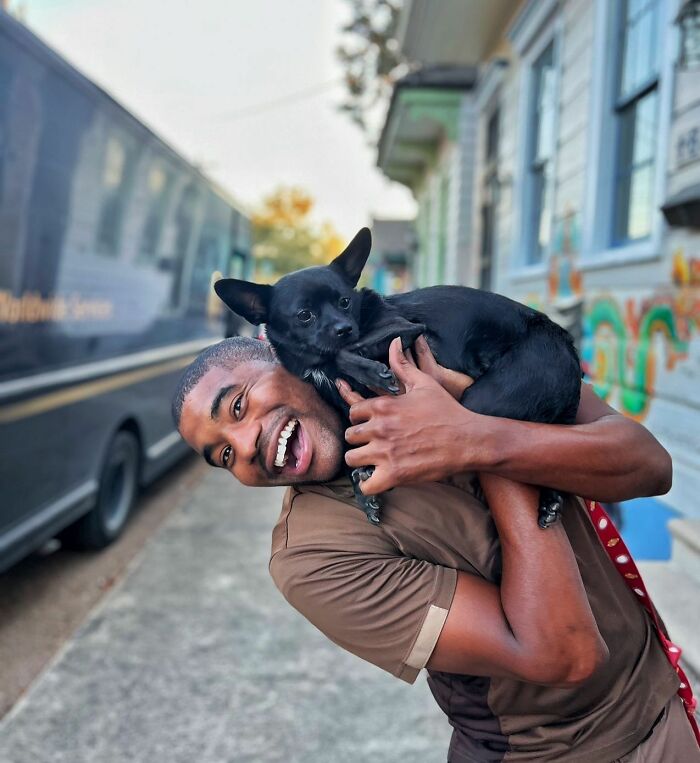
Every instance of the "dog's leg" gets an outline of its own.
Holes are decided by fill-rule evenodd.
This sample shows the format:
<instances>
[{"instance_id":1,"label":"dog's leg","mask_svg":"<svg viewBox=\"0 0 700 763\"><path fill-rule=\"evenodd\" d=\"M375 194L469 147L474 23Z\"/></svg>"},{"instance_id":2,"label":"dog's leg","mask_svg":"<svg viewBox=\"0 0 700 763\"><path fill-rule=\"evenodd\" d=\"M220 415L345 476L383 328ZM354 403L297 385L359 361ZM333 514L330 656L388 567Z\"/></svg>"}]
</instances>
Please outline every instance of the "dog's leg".
<instances>
[{"instance_id":1,"label":"dog's leg","mask_svg":"<svg viewBox=\"0 0 700 763\"><path fill-rule=\"evenodd\" d=\"M371 359L387 358L389 347L394 338L400 337L402 342L402 349L405 350L413 345L415 340L426 331L425 325L412 323L400 316L392 316L391 320L374 327L358 341L346 349Z\"/></svg>"},{"instance_id":2,"label":"dog's leg","mask_svg":"<svg viewBox=\"0 0 700 763\"><path fill-rule=\"evenodd\" d=\"M376 388L383 389L393 394L397 394L400 390L397 380L392 371L384 364L377 361L362 357L343 348L337 355L335 360L339 370L344 374L369 388Z\"/></svg>"},{"instance_id":3,"label":"dog's leg","mask_svg":"<svg viewBox=\"0 0 700 763\"><path fill-rule=\"evenodd\" d=\"M534 333L516 347L496 360L475 383L466 390L460 401L463 406L480 414L547 423L571 423L564 420L562 412L578 404L578 396L580 387L575 366L566 356L563 362L541 337ZM540 505L538 515L538 525L544 530L556 523L563 507L563 497L559 492L542 488L540 495ZM557 362L560 366L566 363L558 375L542 373L544 369L551 369ZM558 383L558 376L565 379L567 383ZM539 379L543 381L538 388Z\"/></svg>"},{"instance_id":4,"label":"dog's leg","mask_svg":"<svg viewBox=\"0 0 700 763\"><path fill-rule=\"evenodd\" d=\"M371 476L374 470L373 466L354 468L350 473L351 478L356 501L365 513L368 519L371 523L376 525L380 523L379 512L381 505L378 496L367 496L363 494L360 488L360 484Z\"/></svg>"},{"instance_id":5,"label":"dog's leg","mask_svg":"<svg viewBox=\"0 0 700 763\"><path fill-rule=\"evenodd\" d=\"M395 395L399 392L398 382L389 368L383 364L354 354L346 350L341 350L335 359L338 368L344 375L369 388L383 388ZM371 495L367 496L363 494L360 488L360 484L368 479L373 474L374 466L365 466L351 470L350 475L356 501L365 513L369 521L376 525L380 523L379 512L382 505L378 496Z\"/></svg>"},{"instance_id":6,"label":"dog's leg","mask_svg":"<svg viewBox=\"0 0 700 763\"><path fill-rule=\"evenodd\" d=\"M538 514L538 524L540 528L546 529L558 521L563 507L563 497L559 492L543 487L540 492L540 502ZM466 390L460 402L465 407L478 413L484 413L488 415L497 415L489 406L499 402L497 398L491 398L491 390L478 381ZM478 395L473 395L475 390ZM483 406L477 403L483 403Z\"/></svg>"}]
</instances>

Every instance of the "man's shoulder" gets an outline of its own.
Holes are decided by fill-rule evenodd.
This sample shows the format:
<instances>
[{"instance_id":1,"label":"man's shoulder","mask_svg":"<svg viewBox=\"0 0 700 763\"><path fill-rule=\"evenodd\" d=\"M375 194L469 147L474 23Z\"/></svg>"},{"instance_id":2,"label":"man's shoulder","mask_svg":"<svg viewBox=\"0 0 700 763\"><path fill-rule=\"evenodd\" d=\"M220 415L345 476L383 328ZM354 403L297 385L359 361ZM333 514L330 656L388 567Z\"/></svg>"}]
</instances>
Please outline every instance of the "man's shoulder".
<instances>
[{"instance_id":1,"label":"man's shoulder","mask_svg":"<svg viewBox=\"0 0 700 763\"><path fill-rule=\"evenodd\" d=\"M377 532L377 528L369 523L361 509L355 502L350 481L339 481L329 483L289 487L285 493L281 513L273 530L272 547L272 558L283 551L293 549L314 550L360 551L370 549L376 544L371 542L372 538L383 538L383 533Z\"/></svg>"},{"instance_id":2,"label":"man's shoulder","mask_svg":"<svg viewBox=\"0 0 700 763\"><path fill-rule=\"evenodd\" d=\"M437 564L404 547L396 537L398 521L392 510L393 499L385 502L382 521L378 527L369 523L350 492L326 485L289 488L286 494L280 520L276 526L270 570L273 581L287 602L341 647L409 682L413 682L426 662L439 634L453 596L457 578L456 571Z\"/></svg>"},{"instance_id":3,"label":"man's shoulder","mask_svg":"<svg viewBox=\"0 0 700 763\"><path fill-rule=\"evenodd\" d=\"M284 578L293 572L307 572L326 567L339 559L354 558L359 562L370 557L407 556L461 569L468 561L478 559L484 564L493 556L494 545L497 541L492 521L485 505L475 497L471 479L467 478L449 483L429 483L396 488L382 495L381 523L372 525L355 501L350 480L314 485L290 487L285 495L281 513L273 532L270 569L274 577ZM460 538L459 553L455 553L455 538Z\"/></svg>"},{"instance_id":4,"label":"man's shoulder","mask_svg":"<svg viewBox=\"0 0 700 763\"><path fill-rule=\"evenodd\" d=\"M274 530L275 540L272 550L285 546L340 544L366 548L369 539L379 537L396 539L405 532L422 533L435 524L439 515L439 525L449 527L452 523L462 524L465 513L486 516L488 512L484 504L476 497L473 478L467 475L449 482L402 486L381 495L381 521L378 526L370 523L355 499L351 482L346 478L324 483L288 487L286 491L280 516Z\"/></svg>"},{"instance_id":5,"label":"man's shoulder","mask_svg":"<svg viewBox=\"0 0 700 763\"><path fill-rule=\"evenodd\" d=\"M328 577L328 571L337 566L362 566L363 561L379 555L394 556L399 553L387 536L368 522L363 512L353 501L351 487L347 496L340 486L310 485L289 487L285 494L281 512L272 534L272 543L269 571L277 587L288 599L292 590L299 592L304 585L321 577Z\"/></svg>"}]
</instances>

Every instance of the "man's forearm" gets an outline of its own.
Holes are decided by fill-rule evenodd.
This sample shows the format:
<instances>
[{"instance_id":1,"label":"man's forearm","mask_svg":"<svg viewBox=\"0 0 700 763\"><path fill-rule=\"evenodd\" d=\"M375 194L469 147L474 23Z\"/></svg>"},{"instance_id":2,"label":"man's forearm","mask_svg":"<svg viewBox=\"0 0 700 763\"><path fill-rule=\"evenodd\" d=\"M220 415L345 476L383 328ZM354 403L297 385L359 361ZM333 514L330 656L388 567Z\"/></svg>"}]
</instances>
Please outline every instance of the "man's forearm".
<instances>
[{"instance_id":1,"label":"man's forearm","mask_svg":"<svg viewBox=\"0 0 700 763\"><path fill-rule=\"evenodd\" d=\"M347 443L353 447L345 454L346 463L352 467L374 464L374 475L361 486L364 494L378 494L401 484L436 481L467 471L486 472L529 484L544 486L598 500L614 501L668 492L671 484L671 461L667 452L644 427L618 414L595 394L589 385L583 384L576 425L550 425L522 422L477 414L463 407L434 378L418 369L401 351L399 342L394 342L390 354L391 368L406 388L406 394L365 400L341 383L339 389L350 410L351 427L345 433Z\"/></svg>"},{"instance_id":2,"label":"man's forearm","mask_svg":"<svg viewBox=\"0 0 700 763\"><path fill-rule=\"evenodd\" d=\"M532 670L531 681L555 684L584 680L600 665L608 652L598 631L569 541L561 523L543 532L536 524L539 490L489 474L481 474L480 479L498 532L502 554L502 574L500 594L504 614L520 650L515 653L523 659L522 671Z\"/></svg>"},{"instance_id":3,"label":"man's forearm","mask_svg":"<svg viewBox=\"0 0 700 763\"><path fill-rule=\"evenodd\" d=\"M668 454L648 431L641 426L619 415L610 415L588 423L568 426L539 424L494 418L485 424L487 445L483 449L484 464L479 468L514 480L541 485L600 501L619 501L641 496L663 494L671 488L671 462Z\"/></svg>"},{"instance_id":4,"label":"man's forearm","mask_svg":"<svg viewBox=\"0 0 700 763\"><path fill-rule=\"evenodd\" d=\"M428 664L431 670L468 675L501 676L521 681L554 686L571 685L587 681L605 662L608 651L598 629L564 525L559 523L544 531L537 524L539 490L532 486L511 481L494 474L480 473L479 477L499 536L502 561L502 574L498 585L460 571L449 612Z\"/></svg>"}]
</instances>

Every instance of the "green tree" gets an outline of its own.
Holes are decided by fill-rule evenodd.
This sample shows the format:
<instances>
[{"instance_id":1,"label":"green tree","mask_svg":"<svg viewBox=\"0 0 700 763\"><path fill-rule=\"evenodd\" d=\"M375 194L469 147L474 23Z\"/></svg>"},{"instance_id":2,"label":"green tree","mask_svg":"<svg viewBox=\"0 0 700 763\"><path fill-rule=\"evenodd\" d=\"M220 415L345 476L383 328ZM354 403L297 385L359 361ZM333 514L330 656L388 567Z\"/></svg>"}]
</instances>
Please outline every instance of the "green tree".
<instances>
[{"instance_id":1,"label":"green tree","mask_svg":"<svg viewBox=\"0 0 700 763\"><path fill-rule=\"evenodd\" d=\"M371 132L369 113L390 95L394 82L409 70L407 59L403 57L395 36L401 4L400 0L345 0L350 8L351 20L342 27L343 40L336 50L336 54L343 66L346 89L346 96L339 108L348 114L352 120L366 132Z\"/></svg>"},{"instance_id":2,"label":"green tree","mask_svg":"<svg viewBox=\"0 0 700 763\"><path fill-rule=\"evenodd\" d=\"M285 274L304 267L325 264L342 251L343 241L331 223L327 222L316 224L311 217L315 200L305 191L297 187L280 187L265 198L259 208L252 214L253 250L255 265L255 280L259 282L272 282Z\"/></svg>"}]
</instances>

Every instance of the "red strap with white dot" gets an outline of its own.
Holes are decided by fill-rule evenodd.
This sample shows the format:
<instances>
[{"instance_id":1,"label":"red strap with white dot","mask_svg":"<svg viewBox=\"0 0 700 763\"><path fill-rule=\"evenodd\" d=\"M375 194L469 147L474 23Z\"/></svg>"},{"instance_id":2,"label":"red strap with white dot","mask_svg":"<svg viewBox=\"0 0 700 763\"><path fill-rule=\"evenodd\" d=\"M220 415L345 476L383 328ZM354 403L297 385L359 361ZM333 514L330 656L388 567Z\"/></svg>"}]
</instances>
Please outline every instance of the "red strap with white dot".
<instances>
[{"instance_id":1,"label":"red strap with white dot","mask_svg":"<svg viewBox=\"0 0 700 763\"><path fill-rule=\"evenodd\" d=\"M622 576L624 581L650 616L656 632L666 655L679 677L680 685L678 691L697 741L700 746L700 732L695 716L697 702L687 677L679 663L682 651L680 647L669 640L663 632L658 616L636 565L619 532L608 515L600 504L594 501L586 500L594 527L603 546L611 560Z\"/></svg>"}]
</instances>

